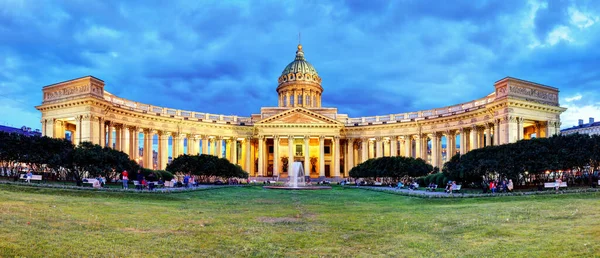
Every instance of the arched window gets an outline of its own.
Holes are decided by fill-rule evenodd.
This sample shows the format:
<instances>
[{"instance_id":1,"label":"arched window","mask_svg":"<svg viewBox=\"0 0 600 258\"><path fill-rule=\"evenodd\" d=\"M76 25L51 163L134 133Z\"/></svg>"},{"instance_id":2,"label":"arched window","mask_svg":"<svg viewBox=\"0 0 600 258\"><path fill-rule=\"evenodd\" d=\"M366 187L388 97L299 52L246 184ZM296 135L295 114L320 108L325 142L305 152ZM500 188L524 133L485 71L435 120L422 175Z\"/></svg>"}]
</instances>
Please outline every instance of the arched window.
<instances>
[{"instance_id":1,"label":"arched window","mask_svg":"<svg viewBox=\"0 0 600 258\"><path fill-rule=\"evenodd\" d=\"M301 94L297 95L299 96L298 99L298 104L301 105L302 105L303 101L303 95Z\"/></svg>"}]
</instances>

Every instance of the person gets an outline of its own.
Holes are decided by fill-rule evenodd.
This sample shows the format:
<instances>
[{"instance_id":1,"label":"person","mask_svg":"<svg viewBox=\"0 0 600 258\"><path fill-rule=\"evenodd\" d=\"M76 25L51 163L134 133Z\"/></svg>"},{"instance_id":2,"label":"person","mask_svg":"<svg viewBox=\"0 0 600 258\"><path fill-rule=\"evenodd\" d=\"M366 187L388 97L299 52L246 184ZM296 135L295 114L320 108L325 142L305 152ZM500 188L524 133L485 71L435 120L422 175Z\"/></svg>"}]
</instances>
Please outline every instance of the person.
<instances>
[{"instance_id":1,"label":"person","mask_svg":"<svg viewBox=\"0 0 600 258\"><path fill-rule=\"evenodd\" d=\"M189 183L191 187L195 187L196 185L194 176L192 176L194 175L190 176Z\"/></svg>"},{"instance_id":2,"label":"person","mask_svg":"<svg viewBox=\"0 0 600 258\"><path fill-rule=\"evenodd\" d=\"M507 186L508 191L511 192L513 191L513 187L514 187L512 180L513 179L509 179Z\"/></svg>"},{"instance_id":3,"label":"person","mask_svg":"<svg viewBox=\"0 0 600 258\"><path fill-rule=\"evenodd\" d=\"M493 193L495 193L496 188L495 184L493 180L491 180L489 186L490 191Z\"/></svg>"},{"instance_id":4,"label":"person","mask_svg":"<svg viewBox=\"0 0 600 258\"><path fill-rule=\"evenodd\" d=\"M176 187L177 185L177 180L174 176L171 180L171 183L172 187Z\"/></svg>"},{"instance_id":5,"label":"person","mask_svg":"<svg viewBox=\"0 0 600 258\"><path fill-rule=\"evenodd\" d=\"M142 177L141 183L141 187L144 189L148 187L148 183L145 178L146 177Z\"/></svg>"},{"instance_id":6,"label":"person","mask_svg":"<svg viewBox=\"0 0 600 258\"><path fill-rule=\"evenodd\" d=\"M184 187L186 188L190 187L188 186L190 179L190 178L189 174L187 174L184 176L183 183Z\"/></svg>"},{"instance_id":7,"label":"person","mask_svg":"<svg viewBox=\"0 0 600 258\"><path fill-rule=\"evenodd\" d=\"M398 181L397 186L398 190L399 189L403 187L405 186L403 185L402 181Z\"/></svg>"},{"instance_id":8,"label":"person","mask_svg":"<svg viewBox=\"0 0 600 258\"><path fill-rule=\"evenodd\" d=\"M452 181L448 181L447 186L446 184L445 192L447 193L451 192Z\"/></svg>"},{"instance_id":9,"label":"person","mask_svg":"<svg viewBox=\"0 0 600 258\"><path fill-rule=\"evenodd\" d=\"M32 176L32 172L30 171L28 171L26 175L26 182L29 183L31 182Z\"/></svg>"},{"instance_id":10,"label":"person","mask_svg":"<svg viewBox=\"0 0 600 258\"><path fill-rule=\"evenodd\" d=\"M95 181L92 184L93 188L99 189L100 187L101 189L101 178L99 177L97 177Z\"/></svg>"},{"instance_id":11,"label":"person","mask_svg":"<svg viewBox=\"0 0 600 258\"><path fill-rule=\"evenodd\" d=\"M501 187L501 191L505 193L507 192L507 185L506 180L502 180L501 182L501 186L499 187Z\"/></svg>"},{"instance_id":12,"label":"person","mask_svg":"<svg viewBox=\"0 0 600 258\"><path fill-rule=\"evenodd\" d=\"M137 173L137 177L138 185L136 187L137 190L142 190L142 182L144 178L140 169L138 169Z\"/></svg>"},{"instance_id":13,"label":"person","mask_svg":"<svg viewBox=\"0 0 600 258\"><path fill-rule=\"evenodd\" d=\"M559 178L557 178L555 182L555 188L556 192L558 192L561 184L562 182L563 181Z\"/></svg>"},{"instance_id":14,"label":"person","mask_svg":"<svg viewBox=\"0 0 600 258\"><path fill-rule=\"evenodd\" d=\"M455 190L457 188L456 181L452 181L450 188L450 192L448 193L453 194L453 190Z\"/></svg>"},{"instance_id":15,"label":"person","mask_svg":"<svg viewBox=\"0 0 600 258\"><path fill-rule=\"evenodd\" d=\"M122 174L123 188L124 189L128 189L128 174L127 170L123 170Z\"/></svg>"}]
</instances>

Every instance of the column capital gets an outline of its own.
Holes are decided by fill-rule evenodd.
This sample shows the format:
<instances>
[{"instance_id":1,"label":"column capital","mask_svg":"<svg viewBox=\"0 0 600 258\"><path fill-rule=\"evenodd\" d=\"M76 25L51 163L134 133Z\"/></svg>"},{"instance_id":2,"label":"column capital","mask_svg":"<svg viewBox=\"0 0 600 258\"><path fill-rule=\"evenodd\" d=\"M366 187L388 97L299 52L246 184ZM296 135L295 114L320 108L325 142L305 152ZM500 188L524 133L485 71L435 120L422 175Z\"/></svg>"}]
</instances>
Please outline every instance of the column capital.
<instances>
[{"instance_id":1,"label":"column capital","mask_svg":"<svg viewBox=\"0 0 600 258\"><path fill-rule=\"evenodd\" d=\"M222 136L215 136L214 139L218 141L219 140L223 140L224 137Z\"/></svg>"},{"instance_id":2,"label":"column capital","mask_svg":"<svg viewBox=\"0 0 600 258\"><path fill-rule=\"evenodd\" d=\"M273 138L275 140L279 140L280 138L280 136L278 135L274 135Z\"/></svg>"},{"instance_id":3,"label":"column capital","mask_svg":"<svg viewBox=\"0 0 600 258\"><path fill-rule=\"evenodd\" d=\"M334 139L335 140L339 140L340 138L341 137L337 135L333 137Z\"/></svg>"},{"instance_id":4,"label":"column capital","mask_svg":"<svg viewBox=\"0 0 600 258\"><path fill-rule=\"evenodd\" d=\"M259 135L257 136L258 140L263 141L264 141L265 137L264 135Z\"/></svg>"},{"instance_id":5,"label":"column capital","mask_svg":"<svg viewBox=\"0 0 600 258\"><path fill-rule=\"evenodd\" d=\"M310 138L310 136L308 135L304 135L303 139L304 137L304 140L309 140Z\"/></svg>"},{"instance_id":6,"label":"column capital","mask_svg":"<svg viewBox=\"0 0 600 258\"><path fill-rule=\"evenodd\" d=\"M166 137L171 136L171 132L167 131L160 131L160 136L162 137Z\"/></svg>"},{"instance_id":7,"label":"column capital","mask_svg":"<svg viewBox=\"0 0 600 258\"><path fill-rule=\"evenodd\" d=\"M319 139L320 141L324 141L325 137L326 136L320 135L319 134Z\"/></svg>"}]
</instances>

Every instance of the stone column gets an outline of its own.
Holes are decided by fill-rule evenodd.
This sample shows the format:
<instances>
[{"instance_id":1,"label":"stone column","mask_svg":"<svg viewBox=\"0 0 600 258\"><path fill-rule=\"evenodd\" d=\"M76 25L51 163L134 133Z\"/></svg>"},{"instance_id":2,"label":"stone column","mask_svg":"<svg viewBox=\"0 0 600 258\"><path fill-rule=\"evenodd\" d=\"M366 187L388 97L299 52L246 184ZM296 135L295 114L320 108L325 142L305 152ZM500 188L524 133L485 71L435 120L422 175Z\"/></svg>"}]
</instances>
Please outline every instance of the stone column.
<instances>
[{"instance_id":1,"label":"stone column","mask_svg":"<svg viewBox=\"0 0 600 258\"><path fill-rule=\"evenodd\" d=\"M190 155L190 146L189 135L180 133L178 139L178 146L179 146L178 150L178 154L181 155L186 154ZM185 142L187 138L187 152L186 149Z\"/></svg>"},{"instance_id":2,"label":"stone column","mask_svg":"<svg viewBox=\"0 0 600 258\"><path fill-rule=\"evenodd\" d=\"M361 163L366 161L367 159L368 161L368 138L362 138L361 141Z\"/></svg>"},{"instance_id":3,"label":"stone column","mask_svg":"<svg viewBox=\"0 0 600 258\"><path fill-rule=\"evenodd\" d=\"M319 176L320 178L324 178L325 176L325 168L324 149L324 143L325 137L321 135L320 137L319 135Z\"/></svg>"},{"instance_id":4,"label":"stone column","mask_svg":"<svg viewBox=\"0 0 600 258\"><path fill-rule=\"evenodd\" d=\"M286 107L290 107L290 96L289 91L287 91L285 92L287 101L286 103Z\"/></svg>"},{"instance_id":5,"label":"stone column","mask_svg":"<svg viewBox=\"0 0 600 258\"><path fill-rule=\"evenodd\" d=\"M159 133L158 152L158 164L157 168L160 170L164 170L166 167L168 162L168 158L169 154L168 153L168 141L170 134L171 133L163 131Z\"/></svg>"},{"instance_id":6,"label":"stone column","mask_svg":"<svg viewBox=\"0 0 600 258\"><path fill-rule=\"evenodd\" d=\"M120 135L121 151L127 154L128 154L128 140L127 129L126 125L121 125L120 131Z\"/></svg>"},{"instance_id":7,"label":"stone column","mask_svg":"<svg viewBox=\"0 0 600 258\"><path fill-rule=\"evenodd\" d=\"M220 158L224 157L223 156L222 151L223 153L223 138L222 136L218 136L215 138L217 143L216 152L216 156Z\"/></svg>"},{"instance_id":8,"label":"stone column","mask_svg":"<svg viewBox=\"0 0 600 258\"><path fill-rule=\"evenodd\" d=\"M335 178L339 178L340 176L340 150L341 152L340 143L340 137L338 136L334 136L334 156L333 154L334 160L334 170L333 177Z\"/></svg>"},{"instance_id":9,"label":"stone column","mask_svg":"<svg viewBox=\"0 0 600 258\"><path fill-rule=\"evenodd\" d=\"M178 133L173 133L171 137L172 137L172 158L174 159L180 155L182 154L184 154L179 152L180 139L181 135ZM168 147L168 143L167 141L167 145Z\"/></svg>"},{"instance_id":10,"label":"stone column","mask_svg":"<svg viewBox=\"0 0 600 258\"><path fill-rule=\"evenodd\" d=\"M421 135L414 135L415 143L415 158L420 158L425 159L422 155L422 144Z\"/></svg>"},{"instance_id":11,"label":"stone column","mask_svg":"<svg viewBox=\"0 0 600 258\"><path fill-rule=\"evenodd\" d=\"M495 119L494 126L494 133L493 131L494 136L494 140L493 144L494 146L499 145L500 141L500 121L499 119Z\"/></svg>"},{"instance_id":12,"label":"stone column","mask_svg":"<svg viewBox=\"0 0 600 258\"><path fill-rule=\"evenodd\" d=\"M390 155L388 156L394 157L398 155L398 150L397 145L398 147L398 141L396 136L391 136L390 139Z\"/></svg>"},{"instance_id":13,"label":"stone column","mask_svg":"<svg viewBox=\"0 0 600 258\"><path fill-rule=\"evenodd\" d=\"M310 137L307 135L305 135L304 138L304 169L305 175L309 176L310 174L310 149L309 151Z\"/></svg>"},{"instance_id":14,"label":"stone column","mask_svg":"<svg viewBox=\"0 0 600 258\"><path fill-rule=\"evenodd\" d=\"M476 125L472 125L471 131L470 134L470 142L469 151L476 149L477 149L477 127Z\"/></svg>"},{"instance_id":15,"label":"stone column","mask_svg":"<svg viewBox=\"0 0 600 258\"><path fill-rule=\"evenodd\" d=\"M237 145L238 147L238 142L236 137L233 137L231 140L231 162L236 165L239 164L238 161L238 150Z\"/></svg>"},{"instance_id":16,"label":"stone column","mask_svg":"<svg viewBox=\"0 0 600 258\"><path fill-rule=\"evenodd\" d=\"M412 137L411 135L407 135L405 136L404 137L404 142L405 152L404 156L407 157L412 157Z\"/></svg>"},{"instance_id":17,"label":"stone column","mask_svg":"<svg viewBox=\"0 0 600 258\"><path fill-rule=\"evenodd\" d=\"M108 141L108 147L110 148L114 148L113 145L113 125L115 125L111 122L109 122L108 127L107 133Z\"/></svg>"},{"instance_id":18,"label":"stone column","mask_svg":"<svg viewBox=\"0 0 600 258\"><path fill-rule=\"evenodd\" d=\"M431 136L431 159L430 164L434 167L438 167L439 169L438 158L439 154L438 153L438 147L437 143L438 139L437 133L434 132Z\"/></svg>"},{"instance_id":19,"label":"stone column","mask_svg":"<svg viewBox=\"0 0 600 258\"><path fill-rule=\"evenodd\" d=\"M129 128L128 126L129 134L129 142L130 140L129 149L129 153L130 159L131 159L139 163L139 135L138 128L134 126L130 126Z\"/></svg>"},{"instance_id":20,"label":"stone column","mask_svg":"<svg viewBox=\"0 0 600 258\"><path fill-rule=\"evenodd\" d=\"M289 135L288 138L288 175L292 172L294 159L295 150L294 149L294 139L292 135Z\"/></svg>"},{"instance_id":21,"label":"stone column","mask_svg":"<svg viewBox=\"0 0 600 258\"><path fill-rule=\"evenodd\" d=\"M273 139L274 145L273 150L274 148L273 161L273 175L276 176L280 174L279 153L279 147L280 139L278 135L274 135Z\"/></svg>"},{"instance_id":22,"label":"stone column","mask_svg":"<svg viewBox=\"0 0 600 258\"><path fill-rule=\"evenodd\" d=\"M510 116L505 118L505 125L504 123L501 129L502 131L504 128L505 132L506 136L505 135L506 142L503 143L513 143L519 140L518 118Z\"/></svg>"},{"instance_id":23,"label":"stone column","mask_svg":"<svg viewBox=\"0 0 600 258\"><path fill-rule=\"evenodd\" d=\"M490 146L491 144L491 128L489 123L486 123L485 126L485 146Z\"/></svg>"},{"instance_id":24,"label":"stone column","mask_svg":"<svg viewBox=\"0 0 600 258\"><path fill-rule=\"evenodd\" d=\"M245 168L247 173L251 174L252 170L251 155L251 143L252 137L248 136L245 140L244 142L245 146Z\"/></svg>"},{"instance_id":25,"label":"stone column","mask_svg":"<svg viewBox=\"0 0 600 258\"><path fill-rule=\"evenodd\" d=\"M446 131L446 138L447 142L446 153L446 161L449 161L454 155L456 151L456 136L454 132L450 130Z\"/></svg>"},{"instance_id":26,"label":"stone column","mask_svg":"<svg viewBox=\"0 0 600 258\"><path fill-rule=\"evenodd\" d=\"M383 148L382 144L383 138L381 137L377 137L376 140L375 144L375 148L376 158L384 157L383 156Z\"/></svg>"},{"instance_id":27,"label":"stone column","mask_svg":"<svg viewBox=\"0 0 600 258\"><path fill-rule=\"evenodd\" d=\"M209 148L208 148L210 143L210 139L208 135L202 135L202 143L201 141L202 147L202 154L209 155L211 154L209 153L208 152Z\"/></svg>"},{"instance_id":28,"label":"stone column","mask_svg":"<svg viewBox=\"0 0 600 258\"><path fill-rule=\"evenodd\" d=\"M152 151L152 143L153 133L151 129L144 129L144 139L143 144L144 142L143 151L143 167L151 169L153 169L152 163L153 164L152 156L153 152Z\"/></svg>"},{"instance_id":29,"label":"stone column","mask_svg":"<svg viewBox=\"0 0 600 258\"><path fill-rule=\"evenodd\" d=\"M345 160L346 160L345 176L346 175L347 177L349 175L349 171L354 167L354 139L350 138L347 138L346 151L347 152Z\"/></svg>"},{"instance_id":30,"label":"stone column","mask_svg":"<svg viewBox=\"0 0 600 258\"><path fill-rule=\"evenodd\" d=\"M259 137L258 135L258 176L261 177L265 174L263 172L264 166L264 146L265 140L264 136L260 135Z\"/></svg>"},{"instance_id":31,"label":"stone column","mask_svg":"<svg viewBox=\"0 0 600 258\"><path fill-rule=\"evenodd\" d=\"M190 139L189 137L188 146L189 152L193 155L199 155L200 153L200 148L199 143L200 139L198 135L191 135Z\"/></svg>"},{"instance_id":32,"label":"stone column","mask_svg":"<svg viewBox=\"0 0 600 258\"><path fill-rule=\"evenodd\" d=\"M523 118L519 118L517 119L518 127L517 126L518 134L518 140L520 140L524 139L524 120Z\"/></svg>"},{"instance_id":33,"label":"stone column","mask_svg":"<svg viewBox=\"0 0 600 258\"><path fill-rule=\"evenodd\" d=\"M100 129L99 136L99 143L101 147L106 147L106 127L105 120L104 118L100 118L98 122L99 122L99 131Z\"/></svg>"},{"instance_id":34,"label":"stone column","mask_svg":"<svg viewBox=\"0 0 600 258\"><path fill-rule=\"evenodd\" d=\"M115 149L118 151L123 151L123 129L123 125L121 124L117 125L115 125Z\"/></svg>"}]
</instances>

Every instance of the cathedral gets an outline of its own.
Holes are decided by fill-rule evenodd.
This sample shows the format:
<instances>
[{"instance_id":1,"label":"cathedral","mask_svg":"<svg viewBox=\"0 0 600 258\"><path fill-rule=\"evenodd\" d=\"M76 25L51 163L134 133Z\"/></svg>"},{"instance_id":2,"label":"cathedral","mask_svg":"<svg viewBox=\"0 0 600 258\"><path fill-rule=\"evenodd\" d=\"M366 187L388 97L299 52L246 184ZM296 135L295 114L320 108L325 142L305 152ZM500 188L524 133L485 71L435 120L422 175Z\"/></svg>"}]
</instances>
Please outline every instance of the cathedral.
<instances>
[{"instance_id":1,"label":"cathedral","mask_svg":"<svg viewBox=\"0 0 600 258\"><path fill-rule=\"evenodd\" d=\"M164 169L170 160L182 154L207 154L222 157L241 167L256 179L277 177L286 178L294 161L302 162L307 175L316 179L338 179L347 177L351 168L367 159L388 156L402 156L420 158L439 168L455 154L463 154L471 150L491 145L505 144L535 137L549 137L560 132L560 114L566 110L559 105L557 88L509 77L496 81L487 96L455 105L418 111L374 115L366 117L350 117L334 107L322 107L321 102L323 90L321 77L305 57L302 45L298 45L294 60L285 67L277 81L278 106L261 108L259 113L247 117L205 113L200 111L179 110L117 97L105 89L119 85L106 85L101 79L90 76L65 81L43 87L43 103L36 107L42 114L42 134L50 137L70 139L75 145L85 141L123 151L142 166L155 169Z\"/></svg>"}]
</instances>

